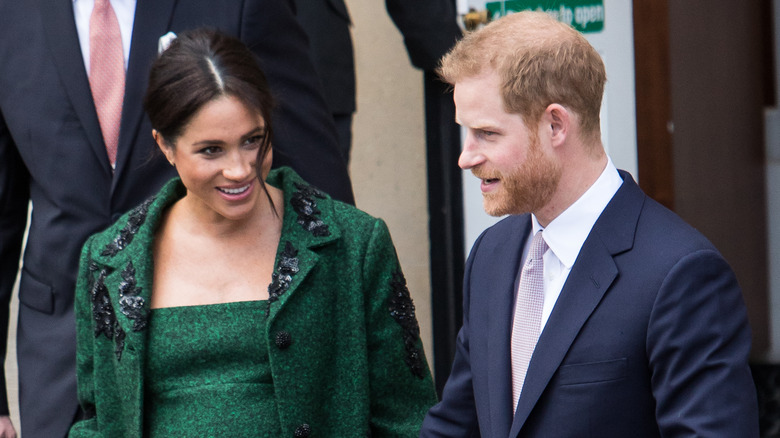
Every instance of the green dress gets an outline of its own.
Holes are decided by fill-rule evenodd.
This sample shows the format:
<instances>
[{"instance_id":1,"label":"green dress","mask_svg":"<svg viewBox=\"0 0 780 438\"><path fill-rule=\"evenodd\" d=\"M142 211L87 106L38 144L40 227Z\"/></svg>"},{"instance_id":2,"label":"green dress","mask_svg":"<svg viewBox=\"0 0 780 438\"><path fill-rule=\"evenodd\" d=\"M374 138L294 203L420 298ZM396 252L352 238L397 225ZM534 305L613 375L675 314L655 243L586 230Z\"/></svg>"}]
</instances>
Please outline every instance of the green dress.
<instances>
[{"instance_id":1,"label":"green dress","mask_svg":"<svg viewBox=\"0 0 780 438\"><path fill-rule=\"evenodd\" d=\"M190 437L253 437L276 436L280 434L279 418L269 362L268 344L262 330L268 301L244 301L209 305L153 309L149 319L148 344L145 365L144 436L153 437L185 436Z\"/></svg>"}]
</instances>

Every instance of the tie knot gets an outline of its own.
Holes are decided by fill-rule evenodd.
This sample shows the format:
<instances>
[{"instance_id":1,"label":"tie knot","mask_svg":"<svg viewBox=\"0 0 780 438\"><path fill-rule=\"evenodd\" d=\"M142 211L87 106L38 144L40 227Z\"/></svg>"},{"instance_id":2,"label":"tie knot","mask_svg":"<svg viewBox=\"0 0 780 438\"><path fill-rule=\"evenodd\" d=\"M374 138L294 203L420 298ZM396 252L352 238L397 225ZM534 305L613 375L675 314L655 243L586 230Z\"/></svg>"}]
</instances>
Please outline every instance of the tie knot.
<instances>
[{"instance_id":1,"label":"tie knot","mask_svg":"<svg viewBox=\"0 0 780 438\"><path fill-rule=\"evenodd\" d=\"M538 260L542 258L544 254L548 247L545 241L542 236L542 231L539 231L534 235L529 252L529 257L533 260Z\"/></svg>"}]
</instances>

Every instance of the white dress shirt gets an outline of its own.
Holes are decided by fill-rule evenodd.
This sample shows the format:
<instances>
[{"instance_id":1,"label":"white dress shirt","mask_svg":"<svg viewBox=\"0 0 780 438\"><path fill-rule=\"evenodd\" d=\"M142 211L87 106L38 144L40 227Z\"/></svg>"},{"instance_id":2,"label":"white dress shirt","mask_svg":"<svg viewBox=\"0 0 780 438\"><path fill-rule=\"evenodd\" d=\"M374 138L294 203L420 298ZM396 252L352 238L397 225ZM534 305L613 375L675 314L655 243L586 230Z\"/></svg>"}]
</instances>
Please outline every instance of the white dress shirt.
<instances>
[{"instance_id":1,"label":"white dress shirt","mask_svg":"<svg viewBox=\"0 0 780 438\"><path fill-rule=\"evenodd\" d=\"M89 74L90 56L89 27L90 19L94 4L94 0L72 0L74 16L83 58L87 73ZM136 4L136 0L110 0L119 24L122 40L125 69L126 70L128 64Z\"/></svg>"},{"instance_id":2,"label":"white dress shirt","mask_svg":"<svg viewBox=\"0 0 780 438\"><path fill-rule=\"evenodd\" d=\"M543 330L549 317L583 245L593 226L609 202L620 187L623 181L610 158L602 173L593 185L576 201L557 217L544 229L543 237L549 248L544 255L544 291L545 295L541 325L541 330ZM536 217L532 213L532 230L523 250L523 254L520 266L520 270L525 262L533 235L542 228ZM515 284L515 291L519 283L519 270L518 278Z\"/></svg>"}]
</instances>

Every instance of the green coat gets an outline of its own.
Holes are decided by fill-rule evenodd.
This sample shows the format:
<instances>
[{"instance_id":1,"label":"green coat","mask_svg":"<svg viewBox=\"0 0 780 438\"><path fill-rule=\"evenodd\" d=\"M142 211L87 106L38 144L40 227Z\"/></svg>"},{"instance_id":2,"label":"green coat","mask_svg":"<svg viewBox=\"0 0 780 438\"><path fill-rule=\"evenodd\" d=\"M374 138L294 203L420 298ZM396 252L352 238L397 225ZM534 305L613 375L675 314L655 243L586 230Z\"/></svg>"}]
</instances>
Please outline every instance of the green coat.
<instances>
[{"instance_id":1,"label":"green coat","mask_svg":"<svg viewBox=\"0 0 780 438\"><path fill-rule=\"evenodd\" d=\"M260 322L269 341L269 356L283 436L339 437L416 437L427 409L437 401L409 294L386 224L342 202L335 201L303 182L292 170L284 168L272 171L267 182L284 190L284 219L272 283L269 287L269 309L267 318ZM177 178L168 183L156 196L128 213L108 229L89 238L82 252L76 292L78 394L87 418L73 425L70 437L136 437L142 434L145 345L153 266L152 257L153 236L165 209L186 194L183 186Z\"/></svg>"}]
</instances>

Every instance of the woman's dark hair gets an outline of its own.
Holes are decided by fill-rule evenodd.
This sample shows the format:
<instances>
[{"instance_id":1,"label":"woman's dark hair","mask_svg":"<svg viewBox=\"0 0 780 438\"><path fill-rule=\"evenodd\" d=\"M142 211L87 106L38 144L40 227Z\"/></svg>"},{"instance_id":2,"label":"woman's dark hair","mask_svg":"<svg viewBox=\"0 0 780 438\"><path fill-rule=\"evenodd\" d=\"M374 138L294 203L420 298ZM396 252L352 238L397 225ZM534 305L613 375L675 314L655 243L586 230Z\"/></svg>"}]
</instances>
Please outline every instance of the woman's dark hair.
<instances>
[{"instance_id":1,"label":"woman's dark hair","mask_svg":"<svg viewBox=\"0 0 780 438\"><path fill-rule=\"evenodd\" d=\"M151 67L149 83L144 100L144 108L150 118L152 127L162 136L162 140L168 147L172 147L194 115L207 103L224 96L237 98L250 108L258 112L264 120L265 132L257 158L258 168L270 150L272 137L271 114L274 103L267 81L253 53L239 40L214 30L202 28L181 33L161 54ZM264 184L261 184L274 213L278 216L273 201Z\"/></svg>"},{"instance_id":2,"label":"woman's dark hair","mask_svg":"<svg viewBox=\"0 0 780 438\"><path fill-rule=\"evenodd\" d=\"M267 81L254 55L240 40L211 29L197 29L181 33L152 65L148 86L144 100L144 107L151 121L152 127L159 132L166 144L172 147L193 116L207 103L224 96L235 97L262 116L265 124L265 134L259 153L258 162L262 161L270 149L272 135L271 114L274 103Z\"/></svg>"}]
</instances>

